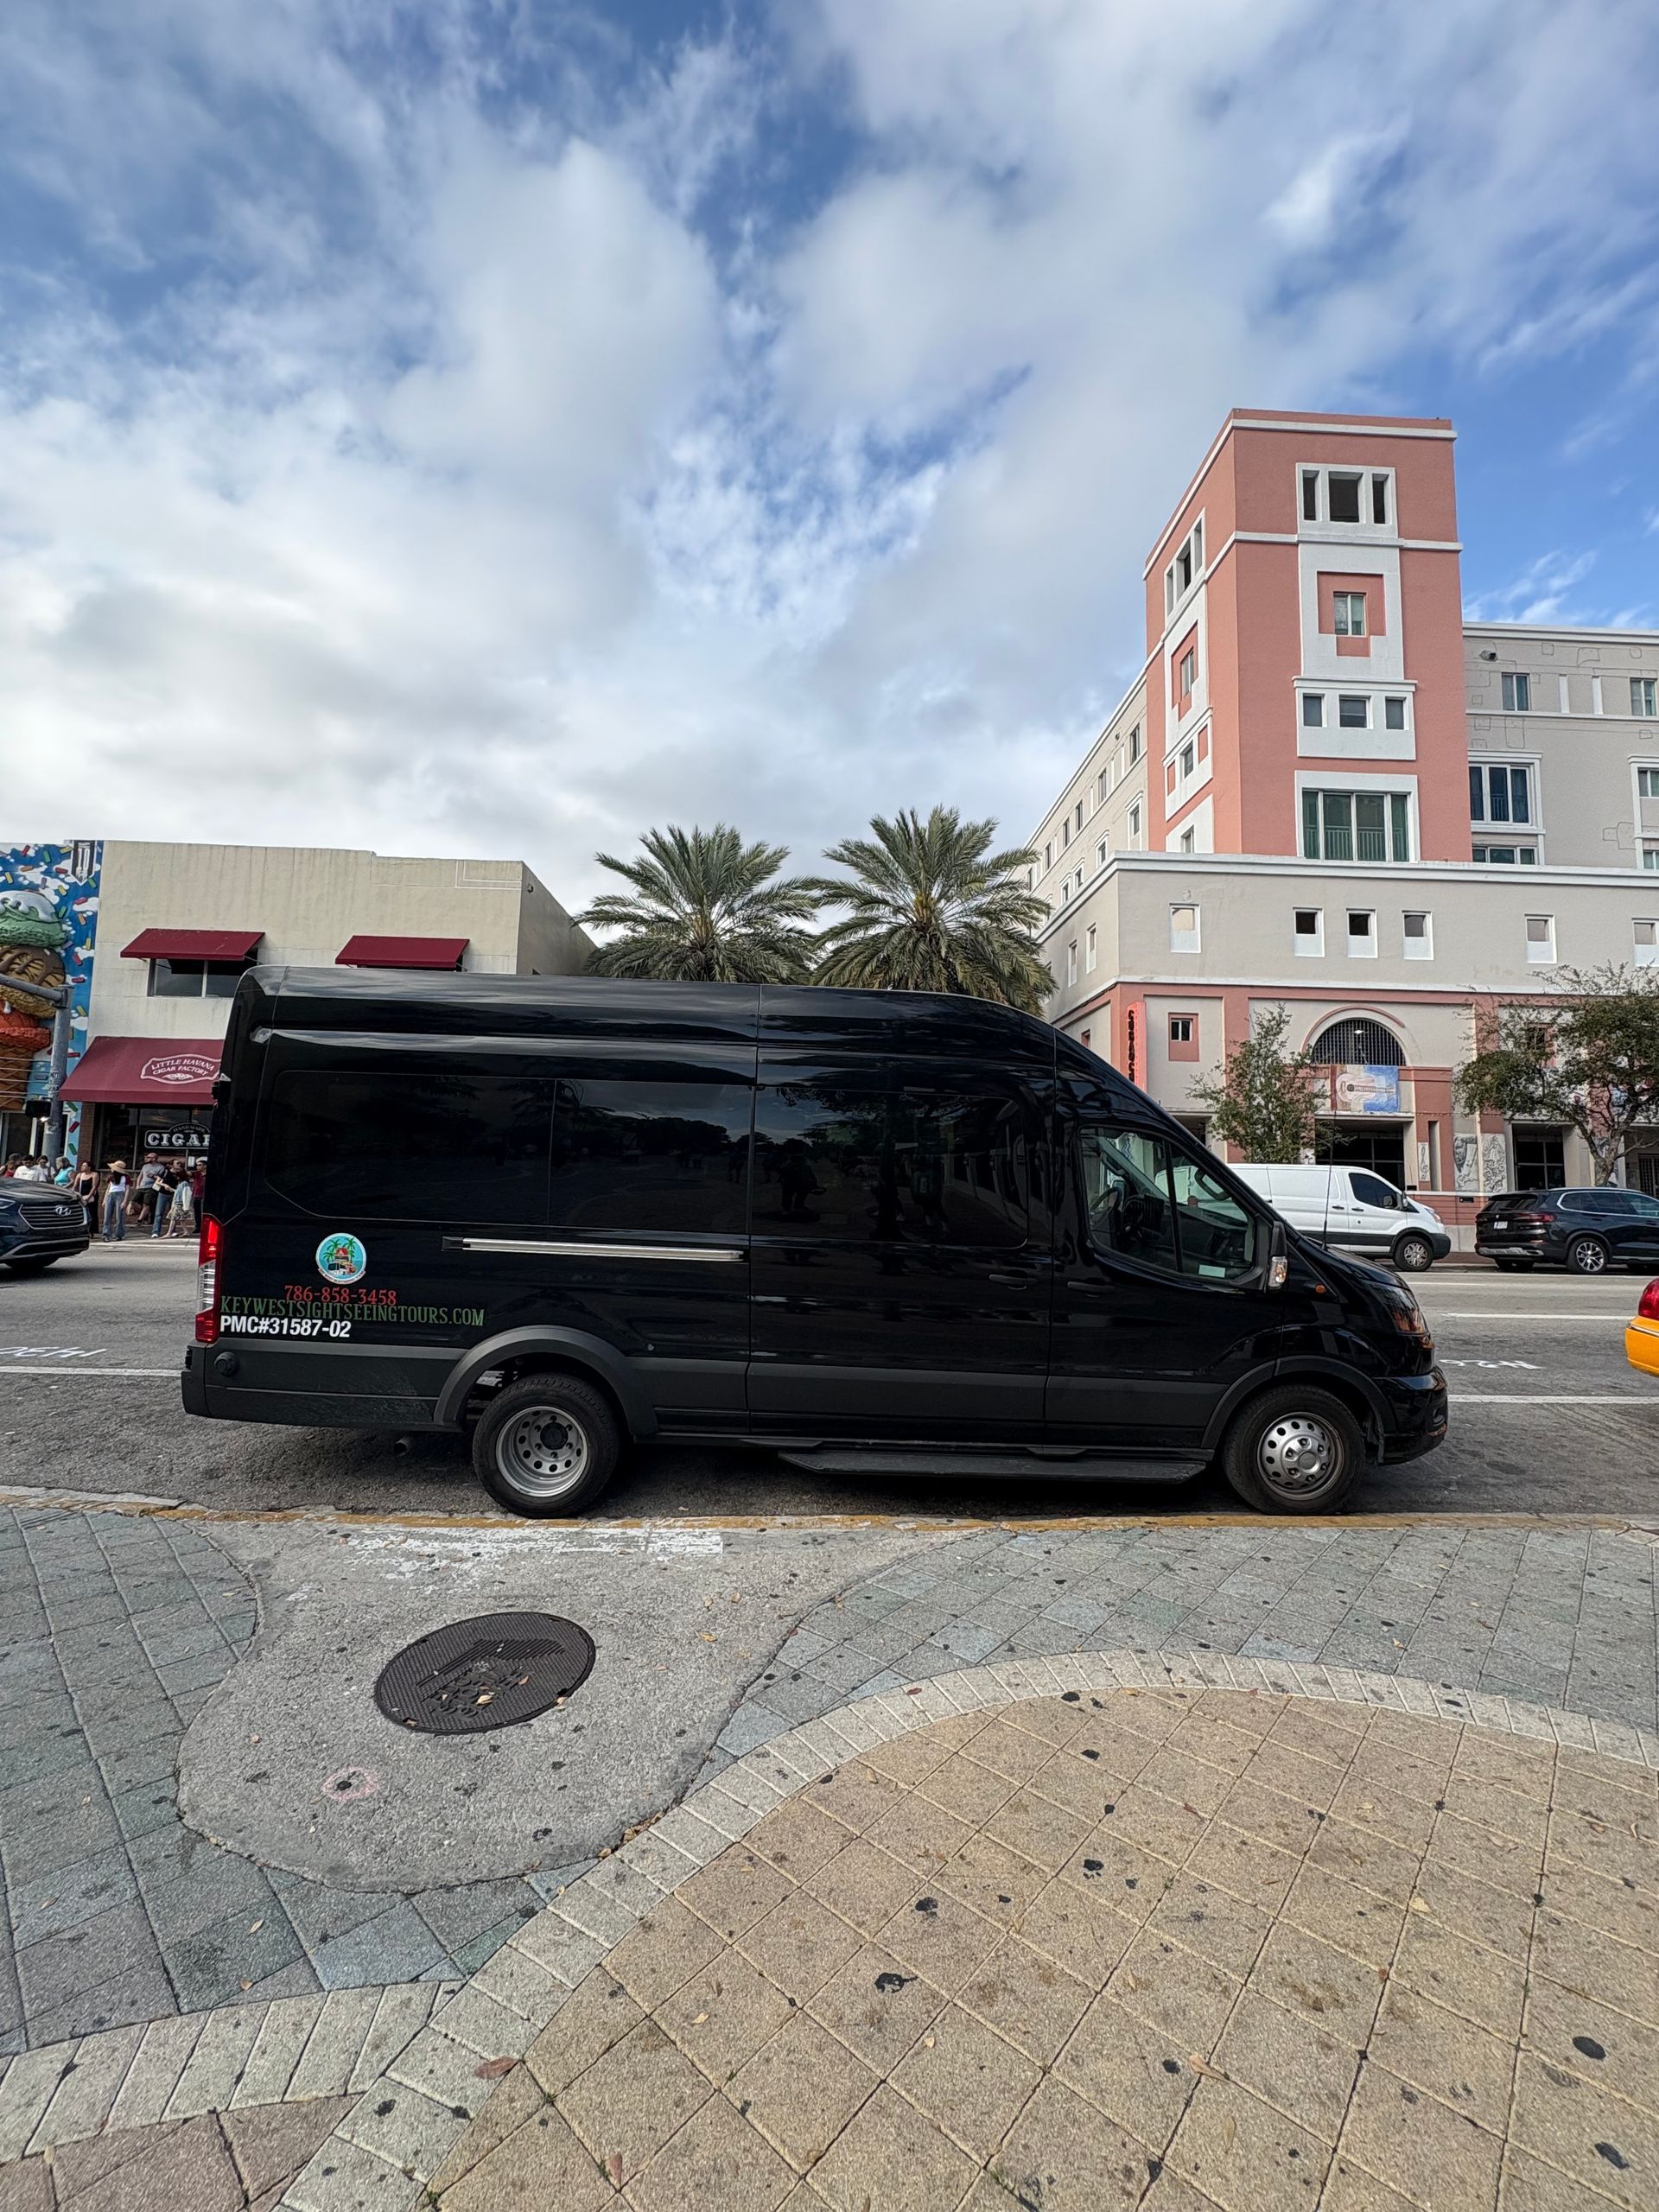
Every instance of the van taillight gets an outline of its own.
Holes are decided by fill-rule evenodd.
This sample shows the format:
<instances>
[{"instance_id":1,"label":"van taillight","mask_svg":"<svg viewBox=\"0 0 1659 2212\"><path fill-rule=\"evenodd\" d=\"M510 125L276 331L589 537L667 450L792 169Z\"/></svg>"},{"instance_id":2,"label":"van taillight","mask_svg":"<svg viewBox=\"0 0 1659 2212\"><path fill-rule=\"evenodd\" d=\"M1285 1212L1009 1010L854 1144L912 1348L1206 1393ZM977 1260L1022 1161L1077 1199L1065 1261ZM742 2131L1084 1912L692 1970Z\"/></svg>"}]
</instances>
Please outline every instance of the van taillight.
<instances>
[{"instance_id":1,"label":"van taillight","mask_svg":"<svg viewBox=\"0 0 1659 2212\"><path fill-rule=\"evenodd\" d=\"M194 1338L199 1344L212 1344L219 1334L219 1279L223 1234L221 1224L215 1217L204 1217L199 1246L196 1312Z\"/></svg>"},{"instance_id":2,"label":"van taillight","mask_svg":"<svg viewBox=\"0 0 1659 2212\"><path fill-rule=\"evenodd\" d=\"M1659 1278L1649 1283L1642 1294L1638 1307L1638 1313L1641 1318L1659 1321Z\"/></svg>"}]
</instances>

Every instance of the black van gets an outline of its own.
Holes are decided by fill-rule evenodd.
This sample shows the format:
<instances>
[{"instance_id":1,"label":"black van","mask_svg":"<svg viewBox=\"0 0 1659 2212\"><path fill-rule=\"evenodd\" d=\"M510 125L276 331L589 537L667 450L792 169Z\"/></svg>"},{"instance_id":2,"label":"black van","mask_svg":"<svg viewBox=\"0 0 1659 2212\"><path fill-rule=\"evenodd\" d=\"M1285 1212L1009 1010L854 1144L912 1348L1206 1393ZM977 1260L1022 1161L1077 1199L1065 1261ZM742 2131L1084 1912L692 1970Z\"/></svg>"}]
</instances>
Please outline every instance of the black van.
<instances>
[{"instance_id":1,"label":"black van","mask_svg":"<svg viewBox=\"0 0 1659 2212\"><path fill-rule=\"evenodd\" d=\"M1038 1020L969 998L816 988L268 969L245 976L232 1005L209 1154L197 1325L182 1376L186 1409L211 1418L472 1433L476 1471L498 1501L526 1515L567 1514L599 1496L628 1440L656 1436L761 1443L886 1470L1101 1472L1179 1480L1216 1460L1252 1506L1294 1514L1335 1508L1370 1458L1408 1459L1442 1441L1447 1398L1411 1292L1376 1270L1306 1243L1154 1104L1103 1062Z\"/></svg>"}]
</instances>

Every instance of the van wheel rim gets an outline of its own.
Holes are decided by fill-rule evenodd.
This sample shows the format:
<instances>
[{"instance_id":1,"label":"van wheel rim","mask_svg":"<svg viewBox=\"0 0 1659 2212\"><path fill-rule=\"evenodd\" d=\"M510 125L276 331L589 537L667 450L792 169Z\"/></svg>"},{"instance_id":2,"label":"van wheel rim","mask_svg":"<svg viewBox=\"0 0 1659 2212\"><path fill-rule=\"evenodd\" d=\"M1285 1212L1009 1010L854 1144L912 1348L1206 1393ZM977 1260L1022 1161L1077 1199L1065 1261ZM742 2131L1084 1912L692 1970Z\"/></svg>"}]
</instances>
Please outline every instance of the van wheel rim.
<instances>
[{"instance_id":1,"label":"van wheel rim","mask_svg":"<svg viewBox=\"0 0 1659 2212\"><path fill-rule=\"evenodd\" d=\"M1341 1454L1340 1440L1323 1421L1309 1415L1292 1414L1274 1421L1263 1433L1257 1450L1258 1466L1263 1478L1275 1491L1301 1494L1318 1489L1328 1482L1339 1467Z\"/></svg>"},{"instance_id":2,"label":"van wheel rim","mask_svg":"<svg viewBox=\"0 0 1659 2212\"><path fill-rule=\"evenodd\" d=\"M1427 1244L1419 1240L1409 1240L1402 1246L1401 1262L1408 1271L1421 1271L1426 1268L1432 1255Z\"/></svg>"},{"instance_id":3,"label":"van wheel rim","mask_svg":"<svg viewBox=\"0 0 1659 2212\"><path fill-rule=\"evenodd\" d=\"M498 1463L513 1487L526 1495L549 1499L563 1495L578 1484L588 1469L589 1452L586 1432L574 1416L555 1407L540 1407L524 1411L505 1430L498 1444Z\"/></svg>"}]
</instances>

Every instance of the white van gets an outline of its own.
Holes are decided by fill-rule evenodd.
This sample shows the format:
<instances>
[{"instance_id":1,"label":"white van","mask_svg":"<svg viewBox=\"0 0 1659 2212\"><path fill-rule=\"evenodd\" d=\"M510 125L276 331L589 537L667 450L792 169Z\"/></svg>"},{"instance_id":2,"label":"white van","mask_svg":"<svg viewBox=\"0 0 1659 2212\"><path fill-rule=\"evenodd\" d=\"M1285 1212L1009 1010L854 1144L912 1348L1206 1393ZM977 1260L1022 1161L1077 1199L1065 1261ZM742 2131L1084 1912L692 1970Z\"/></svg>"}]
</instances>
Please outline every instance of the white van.
<instances>
[{"instance_id":1,"label":"white van","mask_svg":"<svg viewBox=\"0 0 1659 2212\"><path fill-rule=\"evenodd\" d=\"M1292 1226L1332 1247L1389 1260L1402 1272L1425 1271L1451 1249L1451 1239L1437 1215L1370 1170L1353 1166L1230 1163L1232 1172L1260 1192Z\"/></svg>"}]
</instances>

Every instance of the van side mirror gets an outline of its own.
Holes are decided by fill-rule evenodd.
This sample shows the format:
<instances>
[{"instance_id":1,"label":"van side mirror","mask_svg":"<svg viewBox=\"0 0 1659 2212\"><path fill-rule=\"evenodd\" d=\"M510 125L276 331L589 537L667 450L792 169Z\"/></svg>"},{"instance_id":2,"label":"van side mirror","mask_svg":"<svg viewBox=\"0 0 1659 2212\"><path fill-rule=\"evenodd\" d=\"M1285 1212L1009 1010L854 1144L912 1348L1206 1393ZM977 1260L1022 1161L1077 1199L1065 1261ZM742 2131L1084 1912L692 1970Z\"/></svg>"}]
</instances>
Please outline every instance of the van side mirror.
<instances>
[{"instance_id":1,"label":"van side mirror","mask_svg":"<svg viewBox=\"0 0 1659 2212\"><path fill-rule=\"evenodd\" d=\"M1282 1220L1274 1220L1270 1226L1265 1287L1270 1290L1281 1290L1286 1286L1288 1272L1288 1252L1286 1226Z\"/></svg>"}]
</instances>

